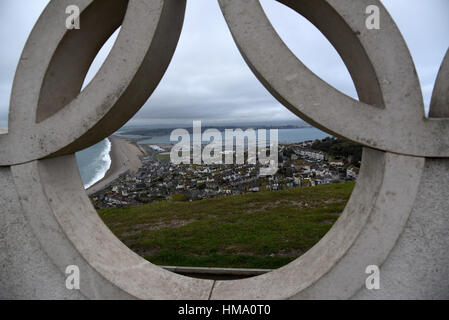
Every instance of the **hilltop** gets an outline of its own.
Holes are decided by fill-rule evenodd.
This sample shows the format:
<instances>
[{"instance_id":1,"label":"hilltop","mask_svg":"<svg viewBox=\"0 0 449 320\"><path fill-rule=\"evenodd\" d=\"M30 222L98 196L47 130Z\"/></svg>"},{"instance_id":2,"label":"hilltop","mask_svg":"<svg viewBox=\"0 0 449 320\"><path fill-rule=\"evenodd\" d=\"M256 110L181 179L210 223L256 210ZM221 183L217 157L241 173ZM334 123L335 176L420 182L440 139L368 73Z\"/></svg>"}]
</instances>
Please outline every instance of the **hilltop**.
<instances>
[{"instance_id":1,"label":"hilltop","mask_svg":"<svg viewBox=\"0 0 449 320\"><path fill-rule=\"evenodd\" d=\"M332 226L342 212L354 186L354 181L335 184L310 187L299 187L278 191L264 191L256 193L194 201L158 201L145 205L141 205L124 208L110 208L98 210L100 216L116 236L135 252L153 263L162 265L216 267L263 268L270 269L279 267L288 263L304 253L320 240Z\"/></svg>"}]
</instances>

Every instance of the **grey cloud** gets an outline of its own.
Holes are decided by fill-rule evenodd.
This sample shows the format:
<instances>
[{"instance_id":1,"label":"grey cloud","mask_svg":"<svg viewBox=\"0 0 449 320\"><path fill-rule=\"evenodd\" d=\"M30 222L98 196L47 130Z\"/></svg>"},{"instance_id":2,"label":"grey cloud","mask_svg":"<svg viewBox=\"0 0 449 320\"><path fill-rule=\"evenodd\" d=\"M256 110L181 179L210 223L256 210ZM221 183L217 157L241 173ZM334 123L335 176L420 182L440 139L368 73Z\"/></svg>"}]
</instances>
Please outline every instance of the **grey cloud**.
<instances>
[{"instance_id":1,"label":"grey cloud","mask_svg":"<svg viewBox=\"0 0 449 320\"><path fill-rule=\"evenodd\" d=\"M43 9L50 0L2 0L0 3L0 40L2 44L0 60L0 126L7 126L9 107L10 93L16 68L22 51L29 34Z\"/></svg>"},{"instance_id":2,"label":"grey cloud","mask_svg":"<svg viewBox=\"0 0 449 320\"><path fill-rule=\"evenodd\" d=\"M187 123L196 120L223 122L290 121L297 118L270 95L254 76L240 55L232 38L216 1L204 0L189 0L183 32L173 60L158 88L144 106L129 123L142 124ZM445 0L384 0L383 2L396 21L408 44L415 62L422 86L425 100L428 105L440 63L449 45L449 2ZM288 46L312 71L339 90L353 97L357 97L350 75L337 53L319 31L303 18L282 5L272 0L260 0L275 28ZM6 122L10 90L16 65L25 40L40 12L48 0L2 0L0 6L0 40L9 44L2 49L2 59L0 59L0 125ZM114 41L114 36L102 49L87 76L86 83L90 80L101 65Z\"/></svg>"}]
</instances>

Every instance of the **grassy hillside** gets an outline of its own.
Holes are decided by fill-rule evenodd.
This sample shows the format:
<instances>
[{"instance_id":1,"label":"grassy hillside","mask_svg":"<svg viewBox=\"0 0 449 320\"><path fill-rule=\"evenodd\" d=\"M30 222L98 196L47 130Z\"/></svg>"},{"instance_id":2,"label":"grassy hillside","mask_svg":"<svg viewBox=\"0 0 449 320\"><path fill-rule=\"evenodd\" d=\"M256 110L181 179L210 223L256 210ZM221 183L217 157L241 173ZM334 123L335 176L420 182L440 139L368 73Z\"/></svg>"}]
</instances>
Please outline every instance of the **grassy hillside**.
<instances>
[{"instance_id":1,"label":"grassy hillside","mask_svg":"<svg viewBox=\"0 0 449 320\"><path fill-rule=\"evenodd\" d=\"M342 211L354 187L354 183L349 182L337 184L313 187L304 187L272 192L266 192L189 202L163 201L141 206L119 209L99 209L99 215L118 238L134 251L148 260L158 265L258 268L277 268L295 259L317 243L331 227Z\"/></svg>"}]
</instances>

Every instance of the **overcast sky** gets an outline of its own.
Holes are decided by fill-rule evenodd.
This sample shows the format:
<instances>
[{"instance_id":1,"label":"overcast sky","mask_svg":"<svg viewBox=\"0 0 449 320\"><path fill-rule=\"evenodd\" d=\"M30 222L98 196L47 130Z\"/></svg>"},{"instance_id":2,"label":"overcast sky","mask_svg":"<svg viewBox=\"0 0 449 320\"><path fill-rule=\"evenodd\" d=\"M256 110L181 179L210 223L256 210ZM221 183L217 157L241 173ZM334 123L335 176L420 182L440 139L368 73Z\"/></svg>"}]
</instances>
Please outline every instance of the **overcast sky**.
<instances>
[{"instance_id":1,"label":"overcast sky","mask_svg":"<svg viewBox=\"0 0 449 320\"><path fill-rule=\"evenodd\" d=\"M186 16L180 41L172 62L160 85L145 105L130 122L130 124L187 124L194 120L202 120L209 123L284 121L297 119L296 117L276 101L257 80L241 58L215 0L188 0ZM421 83L426 106L428 106L438 69L449 45L449 0L384 0L383 2L395 20L403 34L413 56ZM315 73L341 91L356 98L354 86L348 72L336 52L325 38L310 23L294 12L273 0L261 0L266 12L279 34L294 53ZM7 119L12 82L19 57L29 33L48 0L0 0L0 39L1 43L0 76L0 126L7 126ZM97 57L86 79L86 83L93 77L113 44L115 37L111 37Z\"/></svg>"}]
</instances>

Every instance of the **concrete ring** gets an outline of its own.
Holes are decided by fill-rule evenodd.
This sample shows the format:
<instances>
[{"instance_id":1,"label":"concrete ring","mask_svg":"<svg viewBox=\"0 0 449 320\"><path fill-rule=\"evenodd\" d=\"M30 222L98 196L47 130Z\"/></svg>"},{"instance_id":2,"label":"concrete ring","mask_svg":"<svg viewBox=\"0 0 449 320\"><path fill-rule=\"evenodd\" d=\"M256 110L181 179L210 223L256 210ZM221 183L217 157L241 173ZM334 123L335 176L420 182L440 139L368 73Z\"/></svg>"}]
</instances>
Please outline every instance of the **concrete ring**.
<instances>
[{"instance_id":1,"label":"concrete ring","mask_svg":"<svg viewBox=\"0 0 449 320\"><path fill-rule=\"evenodd\" d=\"M449 144L448 119L425 119L422 94L413 62L405 42L391 17L379 0L345 0L341 1L319 0L307 0L303 1L283 0L279 1L301 14L314 24L330 41L342 57L353 79L361 102L349 97L333 88L309 70L287 47L276 32L265 14L258 0L219 0L221 8L238 48L251 69L266 88L285 106L294 113L315 126L333 135L342 137L375 149L401 154L425 157L449 157ZM372 4L379 6L382 23L380 30L367 30L365 9Z\"/></svg>"},{"instance_id":2,"label":"concrete ring","mask_svg":"<svg viewBox=\"0 0 449 320\"><path fill-rule=\"evenodd\" d=\"M141 258L121 243L103 223L92 206L83 188L74 156L66 156L32 162L11 167L11 171L3 169L3 183L17 192L17 207L10 210L24 215L40 248L31 255L41 255L49 258L50 264L58 267L61 278L67 265L78 264L83 275L81 292L85 298L112 298L173 299L282 299L312 297L327 298L350 298L363 286L366 276L363 271L368 264L381 265L394 246L409 216L420 181L425 159L397 155L365 149L362 168L357 185L341 217L320 242L295 261L279 269L263 275L247 279L231 281L221 281L201 280L180 276L162 269ZM6 199L13 205L15 199ZM64 280L59 285L63 291Z\"/></svg>"},{"instance_id":3,"label":"concrete ring","mask_svg":"<svg viewBox=\"0 0 449 320\"><path fill-rule=\"evenodd\" d=\"M0 295L12 298L101 298L106 299L129 298L154 299L248 299L351 298L448 297L449 277L449 257L447 253L449 194L446 181L449 177L449 165L447 159L432 159L398 154L365 148L359 178L355 189L342 215L327 234L310 250L290 264L264 275L241 280L225 281L200 280L173 274L154 265L135 254L115 237L97 215L84 190L73 153L80 147L102 139L128 115L120 104L111 106L95 119L101 123L97 127L93 118L91 129L77 118L74 128L57 128L62 139L53 138L59 147L46 146L52 141L42 141L48 150L43 151L34 143L23 143L31 129L22 126L39 126L48 122L48 127L39 128L39 138L50 137L52 133L44 132L54 123L63 127L65 116L73 116L70 106L57 110L42 109L43 114L38 117L38 98L33 95L33 111L27 116L14 108L12 131L0 137L2 150L0 172L0 203L3 213L0 217L0 244L7 249L0 251L1 262ZM365 269L368 265L381 266L385 287L377 293L368 293L364 288L366 276ZM78 265L83 275L80 291L68 291L65 286L65 268L69 265ZM394 113L386 94L380 83L384 105L377 107L354 102L358 107ZM444 89L447 77L447 57L441 69L435 94ZM232 10L237 10L232 0L220 0L232 30ZM332 1L337 6L356 13L359 2ZM254 3L250 1L239 1L243 16L247 16ZM446 95L431 102L440 109L447 106ZM157 1L132 1L142 12L150 7L139 7L138 3L152 4ZM26 74L23 69L17 86L25 86ZM31 74L30 89L41 91L33 84L39 76ZM21 157L19 153L29 146L34 150ZM413 75L405 81L412 84L411 89L416 89ZM14 152L5 142L12 142L19 151ZM131 88L142 80L138 77L130 84ZM110 127L103 121L109 117L113 123ZM27 68L26 59L21 62L21 68ZM362 80L359 90L364 90L366 84ZM86 7L92 1L79 1ZM177 17L179 11L167 10ZM47 9L56 8L55 0ZM34 42L30 40L27 46L29 51ZM410 130L400 125L396 130ZM363 123L368 129L373 123ZM113 118L113 112L118 112L117 119ZM21 91L16 88L17 100ZM258 28L258 21L250 22ZM40 52L37 57L48 57ZM71 129L78 133L70 136ZM433 146L440 143L428 141ZM369 90L364 93L370 99ZM352 115L348 121L354 122ZM12 166L4 166L11 161ZM50 46L49 51L57 49ZM407 61L405 67L411 68Z\"/></svg>"},{"instance_id":4,"label":"concrete ring","mask_svg":"<svg viewBox=\"0 0 449 320\"><path fill-rule=\"evenodd\" d=\"M165 0L123 0L116 1L99 0L60 0L50 2L38 21L29 38L23 52L15 78L11 100L10 127L7 134L0 135L0 165L11 165L48 157L73 153L96 143L116 131L135 114L155 89L166 70L176 47L182 26L185 9L185 1ZM122 25L118 38L105 62L91 83L80 93L81 86L91 63L102 45L121 23ZM69 5L77 4L82 12L81 17L82 25L80 30L67 30L65 24L65 7Z\"/></svg>"}]
</instances>

